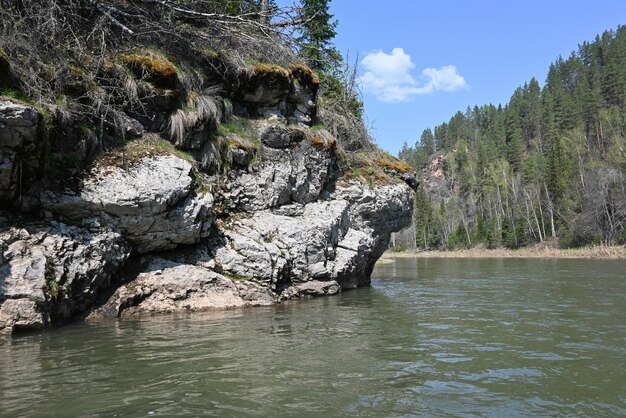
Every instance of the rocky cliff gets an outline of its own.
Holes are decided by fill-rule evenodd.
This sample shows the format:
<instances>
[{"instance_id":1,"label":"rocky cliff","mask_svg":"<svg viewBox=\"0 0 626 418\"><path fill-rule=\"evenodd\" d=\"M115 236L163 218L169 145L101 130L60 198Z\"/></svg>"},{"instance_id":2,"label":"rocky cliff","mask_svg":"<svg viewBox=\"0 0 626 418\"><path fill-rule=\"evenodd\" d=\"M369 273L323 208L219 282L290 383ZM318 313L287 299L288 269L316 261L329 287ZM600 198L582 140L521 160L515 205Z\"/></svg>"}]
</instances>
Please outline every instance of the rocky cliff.
<instances>
[{"instance_id":1,"label":"rocky cliff","mask_svg":"<svg viewBox=\"0 0 626 418\"><path fill-rule=\"evenodd\" d=\"M18 101L0 100L0 194L6 208L0 221L0 324L3 333L58 324L77 316L116 316L146 312L165 312L273 304L292 297L328 295L367 284L375 262L387 247L390 234L409 224L412 212L412 191L406 182L389 174L374 183L344 175L339 166L341 157L333 137L323 129L314 129L300 122L311 120L314 96L290 99L288 88L284 100L309 102L309 106L294 107L298 119L290 124L284 108L274 100L281 94L260 82L265 91L241 96L257 101L250 116L247 139L231 132L225 139L234 143L232 165L216 176L201 173L202 152L195 160L142 138L135 141L143 147L124 162L103 160L81 174L79 184L62 188L28 187L26 181L38 176L45 139L40 124L41 114L34 108ZM201 151L207 144L198 144L196 148Z\"/></svg>"},{"instance_id":2,"label":"rocky cliff","mask_svg":"<svg viewBox=\"0 0 626 418\"><path fill-rule=\"evenodd\" d=\"M410 224L415 176L399 161L356 137L363 124L346 123L355 118L340 108L320 105L321 81L314 72L287 53L276 54L282 64L246 64L227 55L228 47L217 52L202 38L180 36L170 43L166 40L116 37L118 44L101 57L75 55L88 49L74 51L65 64L50 60L46 47L36 51L39 60L25 60L35 53L20 55L19 43L0 44L2 87L12 95L0 96L0 333L47 327L77 318L92 320L99 317L275 304L291 298L329 295L368 284L374 264L387 247L391 233ZM90 41L89 12L80 8L85 17L73 29L86 45ZM254 50L257 55L276 47L274 38ZM198 22L174 28L199 35ZM168 53L142 45L159 43ZM16 93L30 91L29 97Z\"/></svg>"}]
</instances>

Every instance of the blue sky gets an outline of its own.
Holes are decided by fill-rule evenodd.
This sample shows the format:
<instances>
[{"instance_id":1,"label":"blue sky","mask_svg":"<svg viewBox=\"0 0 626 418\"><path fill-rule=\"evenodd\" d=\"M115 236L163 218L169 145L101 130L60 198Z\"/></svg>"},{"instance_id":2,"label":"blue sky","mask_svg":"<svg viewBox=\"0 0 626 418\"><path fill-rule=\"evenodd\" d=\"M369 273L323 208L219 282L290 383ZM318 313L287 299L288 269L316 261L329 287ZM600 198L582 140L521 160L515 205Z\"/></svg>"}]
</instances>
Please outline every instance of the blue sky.
<instances>
[{"instance_id":1,"label":"blue sky","mask_svg":"<svg viewBox=\"0 0 626 418\"><path fill-rule=\"evenodd\" d=\"M583 41L591 41L598 34L626 23L626 0L555 0L495 1L481 0L463 1L440 0L434 1L412 0L331 0L331 12L339 22L335 44L345 55L349 50L352 61L359 54L359 72L362 77L367 120L374 126L372 133L381 147L396 155L405 140L412 146L424 130L448 120L457 111L473 105L506 103L516 87L535 77L543 85L549 64L560 55L567 56Z\"/></svg>"}]
</instances>

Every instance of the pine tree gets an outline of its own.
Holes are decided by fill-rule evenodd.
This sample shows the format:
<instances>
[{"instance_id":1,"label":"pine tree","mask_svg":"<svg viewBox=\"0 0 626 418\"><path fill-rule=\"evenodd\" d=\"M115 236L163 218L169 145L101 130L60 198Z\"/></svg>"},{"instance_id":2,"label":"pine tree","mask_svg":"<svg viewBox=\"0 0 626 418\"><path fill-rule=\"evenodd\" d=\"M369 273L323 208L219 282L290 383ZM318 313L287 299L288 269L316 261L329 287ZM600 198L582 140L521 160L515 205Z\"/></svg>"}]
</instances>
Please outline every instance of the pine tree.
<instances>
[{"instance_id":1,"label":"pine tree","mask_svg":"<svg viewBox=\"0 0 626 418\"><path fill-rule=\"evenodd\" d=\"M333 69L338 68L342 60L341 56L331 41L335 37L336 33L337 21L333 20L333 16L329 12L329 4L331 0L301 0L300 13L300 19L305 22L302 26L300 35L295 39L301 45L301 53L310 67L324 74L333 74Z\"/></svg>"},{"instance_id":2,"label":"pine tree","mask_svg":"<svg viewBox=\"0 0 626 418\"><path fill-rule=\"evenodd\" d=\"M431 202L423 188L419 188L415 196L415 217L416 239L416 246L419 248L426 249L430 248L433 243L433 230L432 226L433 218Z\"/></svg>"},{"instance_id":3,"label":"pine tree","mask_svg":"<svg viewBox=\"0 0 626 418\"><path fill-rule=\"evenodd\" d=\"M428 155L432 155L436 150L436 146L433 133L431 129L427 127L422 133L420 140L420 144Z\"/></svg>"}]
</instances>

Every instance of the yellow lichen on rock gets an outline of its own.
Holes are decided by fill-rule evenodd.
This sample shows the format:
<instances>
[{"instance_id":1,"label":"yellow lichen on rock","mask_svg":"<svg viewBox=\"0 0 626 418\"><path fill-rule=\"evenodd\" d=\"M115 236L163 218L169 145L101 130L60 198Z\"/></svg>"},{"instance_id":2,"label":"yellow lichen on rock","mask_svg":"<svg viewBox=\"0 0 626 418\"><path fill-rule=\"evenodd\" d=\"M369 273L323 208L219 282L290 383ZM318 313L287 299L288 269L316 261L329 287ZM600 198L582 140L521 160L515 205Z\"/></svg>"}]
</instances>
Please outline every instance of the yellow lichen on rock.
<instances>
[{"instance_id":1,"label":"yellow lichen on rock","mask_svg":"<svg viewBox=\"0 0 626 418\"><path fill-rule=\"evenodd\" d=\"M303 64L293 64L289 66L290 72L294 77L307 82L314 85L320 85L320 79L311 68Z\"/></svg>"}]
</instances>

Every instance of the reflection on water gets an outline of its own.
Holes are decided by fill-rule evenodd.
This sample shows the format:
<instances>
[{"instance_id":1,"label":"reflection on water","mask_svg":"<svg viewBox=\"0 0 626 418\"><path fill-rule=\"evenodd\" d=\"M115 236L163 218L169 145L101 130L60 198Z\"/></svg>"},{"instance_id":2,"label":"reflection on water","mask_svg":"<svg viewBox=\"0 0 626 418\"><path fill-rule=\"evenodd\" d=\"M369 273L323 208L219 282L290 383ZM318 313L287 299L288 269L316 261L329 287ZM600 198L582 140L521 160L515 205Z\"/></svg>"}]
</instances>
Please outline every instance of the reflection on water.
<instances>
[{"instance_id":1,"label":"reflection on water","mask_svg":"<svg viewBox=\"0 0 626 418\"><path fill-rule=\"evenodd\" d=\"M245 415L353 415L516 416L582 415L601 416L626 414L626 373L624 369L626 334L626 262L614 261L562 260L403 259L377 267L372 288L356 290L332 297L273 307L178 316L157 316L133 320L71 325L57 330L0 341L0 416L56 415L60 416Z\"/></svg>"}]
</instances>

